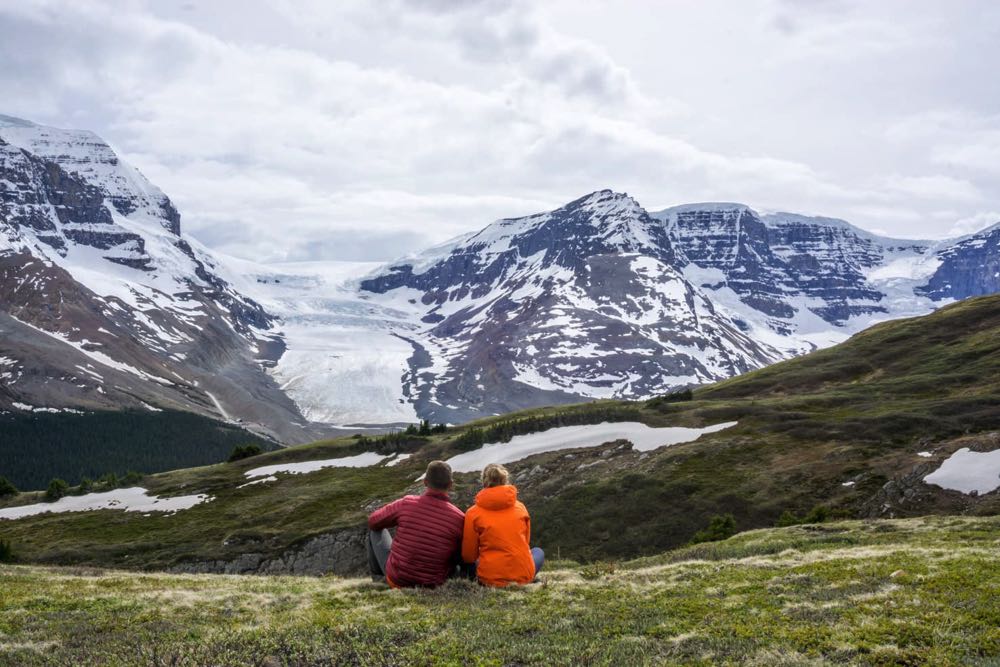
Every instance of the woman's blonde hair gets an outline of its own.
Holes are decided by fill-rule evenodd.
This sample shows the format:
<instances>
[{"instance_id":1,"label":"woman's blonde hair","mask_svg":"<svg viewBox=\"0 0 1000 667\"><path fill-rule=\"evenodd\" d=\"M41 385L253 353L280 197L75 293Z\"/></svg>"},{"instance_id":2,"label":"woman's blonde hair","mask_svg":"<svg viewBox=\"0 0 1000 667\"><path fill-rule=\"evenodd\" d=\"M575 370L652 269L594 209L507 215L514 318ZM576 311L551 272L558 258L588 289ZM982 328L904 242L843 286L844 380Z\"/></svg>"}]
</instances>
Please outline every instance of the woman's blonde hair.
<instances>
[{"instance_id":1,"label":"woman's blonde hair","mask_svg":"<svg viewBox=\"0 0 1000 667\"><path fill-rule=\"evenodd\" d=\"M505 485L509 484L510 475L506 468L502 465L495 463L490 463L483 470L481 479L483 487L486 488Z\"/></svg>"}]
</instances>

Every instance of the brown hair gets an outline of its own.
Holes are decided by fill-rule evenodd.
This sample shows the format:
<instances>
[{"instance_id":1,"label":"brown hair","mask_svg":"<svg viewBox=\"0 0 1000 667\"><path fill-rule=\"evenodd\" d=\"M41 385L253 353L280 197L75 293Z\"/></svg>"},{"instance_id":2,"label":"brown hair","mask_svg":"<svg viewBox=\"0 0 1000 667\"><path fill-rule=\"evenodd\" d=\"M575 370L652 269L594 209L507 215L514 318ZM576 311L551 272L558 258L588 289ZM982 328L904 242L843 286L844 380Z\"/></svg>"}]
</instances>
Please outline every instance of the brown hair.
<instances>
[{"instance_id":1,"label":"brown hair","mask_svg":"<svg viewBox=\"0 0 1000 667\"><path fill-rule=\"evenodd\" d=\"M491 463L484 468L482 474L482 483L484 488L506 485L509 484L510 475L506 468L501 464Z\"/></svg>"},{"instance_id":2,"label":"brown hair","mask_svg":"<svg viewBox=\"0 0 1000 667\"><path fill-rule=\"evenodd\" d=\"M428 486L435 490L442 491L446 491L450 489L453 483L452 470L449 464L444 461L437 460L429 463L426 468L425 477Z\"/></svg>"}]
</instances>

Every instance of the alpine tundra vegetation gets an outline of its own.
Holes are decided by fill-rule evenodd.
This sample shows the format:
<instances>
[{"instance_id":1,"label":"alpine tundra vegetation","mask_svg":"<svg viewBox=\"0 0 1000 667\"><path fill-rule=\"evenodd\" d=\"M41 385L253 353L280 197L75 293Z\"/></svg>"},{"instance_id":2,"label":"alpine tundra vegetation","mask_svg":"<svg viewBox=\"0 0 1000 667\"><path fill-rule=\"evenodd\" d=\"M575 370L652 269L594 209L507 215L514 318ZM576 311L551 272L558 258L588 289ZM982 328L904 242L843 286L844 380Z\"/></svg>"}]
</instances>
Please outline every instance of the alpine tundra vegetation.
<instances>
[{"instance_id":1,"label":"alpine tundra vegetation","mask_svg":"<svg viewBox=\"0 0 1000 667\"><path fill-rule=\"evenodd\" d=\"M497 590L455 580L436 590L395 591L363 579L197 575L125 572L103 569L1 565L0 661L13 665L192 665L225 664L327 665L716 664L804 665L829 663L966 665L991 663L1000 653L1000 569L994 566L1000 543L1000 521L995 517L930 517L914 519L842 522L744 532L725 541L701 544L645 559L622 561L599 568L565 562L553 564L535 585Z\"/></svg>"}]
</instances>

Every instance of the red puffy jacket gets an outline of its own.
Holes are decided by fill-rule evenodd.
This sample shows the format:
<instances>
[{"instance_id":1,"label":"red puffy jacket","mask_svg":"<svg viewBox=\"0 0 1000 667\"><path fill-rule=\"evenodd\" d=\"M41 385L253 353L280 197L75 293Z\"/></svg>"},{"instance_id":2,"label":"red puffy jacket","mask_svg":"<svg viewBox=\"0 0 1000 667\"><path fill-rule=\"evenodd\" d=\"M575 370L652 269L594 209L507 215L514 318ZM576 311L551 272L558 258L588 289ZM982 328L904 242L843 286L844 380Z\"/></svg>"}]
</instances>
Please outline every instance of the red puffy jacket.
<instances>
[{"instance_id":1,"label":"red puffy jacket","mask_svg":"<svg viewBox=\"0 0 1000 667\"><path fill-rule=\"evenodd\" d=\"M449 501L449 495L444 492L429 489L421 496L409 495L382 507L369 516L368 525L371 530L380 530L396 526L397 530L386 565L386 575L391 584L402 587L419 586L437 586L443 584L457 562L461 545L464 521L464 513Z\"/></svg>"}]
</instances>

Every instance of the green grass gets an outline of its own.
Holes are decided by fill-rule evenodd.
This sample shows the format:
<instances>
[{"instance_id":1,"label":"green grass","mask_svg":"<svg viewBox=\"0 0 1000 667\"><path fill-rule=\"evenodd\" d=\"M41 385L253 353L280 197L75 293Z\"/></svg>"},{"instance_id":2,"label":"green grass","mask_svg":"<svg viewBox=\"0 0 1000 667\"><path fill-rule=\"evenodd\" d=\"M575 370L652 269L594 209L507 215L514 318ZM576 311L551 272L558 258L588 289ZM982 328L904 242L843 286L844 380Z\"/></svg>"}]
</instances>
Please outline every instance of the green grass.
<instances>
[{"instance_id":1,"label":"green grass","mask_svg":"<svg viewBox=\"0 0 1000 667\"><path fill-rule=\"evenodd\" d=\"M0 565L0 665L553 665L733 664L990 665L1000 660L1000 572L1000 518L939 517L877 522L849 522L747 532L732 538L615 565L553 568L542 572L539 585L491 591L467 582L453 582L437 590L395 591L361 579L143 574L110 570Z\"/></svg>"}]
</instances>

